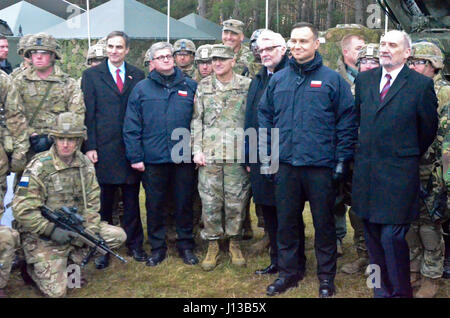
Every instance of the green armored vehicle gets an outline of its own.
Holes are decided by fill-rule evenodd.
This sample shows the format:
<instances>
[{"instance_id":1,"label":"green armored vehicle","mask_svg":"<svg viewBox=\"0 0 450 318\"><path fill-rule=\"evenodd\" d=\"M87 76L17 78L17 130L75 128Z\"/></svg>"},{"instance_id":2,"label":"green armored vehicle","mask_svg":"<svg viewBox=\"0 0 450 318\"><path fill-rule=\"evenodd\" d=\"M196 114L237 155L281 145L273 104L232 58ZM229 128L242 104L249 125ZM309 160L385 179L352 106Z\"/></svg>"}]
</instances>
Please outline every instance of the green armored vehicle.
<instances>
[{"instance_id":1,"label":"green armored vehicle","mask_svg":"<svg viewBox=\"0 0 450 318\"><path fill-rule=\"evenodd\" d=\"M424 40L432 42L438 45L445 52L445 67L442 74L449 80L450 78L450 13L450 0L377 0L380 5L387 13L390 19L398 28L406 31L411 37L414 42Z\"/></svg>"}]
</instances>

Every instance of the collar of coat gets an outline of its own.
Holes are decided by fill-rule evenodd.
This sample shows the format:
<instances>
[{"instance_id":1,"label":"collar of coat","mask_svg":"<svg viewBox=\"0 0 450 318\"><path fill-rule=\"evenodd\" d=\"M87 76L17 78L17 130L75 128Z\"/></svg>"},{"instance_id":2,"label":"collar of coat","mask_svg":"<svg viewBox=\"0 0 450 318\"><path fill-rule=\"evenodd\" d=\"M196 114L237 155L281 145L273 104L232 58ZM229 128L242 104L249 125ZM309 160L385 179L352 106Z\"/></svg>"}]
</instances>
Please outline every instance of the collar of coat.
<instances>
[{"instance_id":1,"label":"collar of coat","mask_svg":"<svg viewBox=\"0 0 450 318\"><path fill-rule=\"evenodd\" d=\"M275 74L278 71L282 69L287 65L289 61L289 57L285 54L278 65L275 68L273 73ZM268 77L267 71L267 67L263 66L265 67L262 67L256 76L262 78Z\"/></svg>"},{"instance_id":2,"label":"collar of coat","mask_svg":"<svg viewBox=\"0 0 450 318\"><path fill-rule=\"evenodd\" d=\"M322 58L319 52L316 51L315 54L314 59L308 62L303 64L299 64L294 58L291 58L289 62L289 66L298 74L300 75L304 75L304 73L308 73L313 71L322 66Z\"/></svg>"},{"instance_id":3,"label":"collar of coat","mask_svg":"<svg viewBox=\"0 0 450 318\"><path fill-rule=\"evenodd\" d=\"M33 66L29 67L24 70L24 75L26 79L33 81L41 81L58 82L62 82L63 79L68 76L61 70L61 69L58 65L54 65L52 73L45 79L41 79L37 74L36 70Z\"/></svg>"},{"instance_id":4,"label":"collar of coat","mask_svg":"<svg viewBox=\"0 0 450 318\"><path fill-rule=\"evenodd\" d=\"M176 86L180 83L184 81L185 79L183 72L177 67L174 67L175 75L175 77L173 81L168 85L166 85L166 83L163 77L160 73L155 70L154 70L148 75L148 79L154 81L163 86L172 87Z\"/></svg>"}]
</instances>

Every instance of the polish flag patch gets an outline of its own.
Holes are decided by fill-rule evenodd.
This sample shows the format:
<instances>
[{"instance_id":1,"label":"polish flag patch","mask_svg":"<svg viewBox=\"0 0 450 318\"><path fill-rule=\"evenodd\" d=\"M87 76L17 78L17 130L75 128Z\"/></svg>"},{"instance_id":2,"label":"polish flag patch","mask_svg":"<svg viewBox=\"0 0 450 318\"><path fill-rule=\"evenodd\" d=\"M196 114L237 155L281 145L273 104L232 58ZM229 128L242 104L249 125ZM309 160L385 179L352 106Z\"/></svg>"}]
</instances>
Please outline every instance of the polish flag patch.
<instances>
[{"instance_id":1,"label":"polish flag patch","mask_svg":"<svg viewBox=\"0 0 450 318\"><path fill-rule=\"evenodd\" d=\"M178 95L183 97L187 97L188 96L188 92L186 91L184 91L178 90Z\"/></svg>"},{"instance_id":2,"label":"polish flag patch","mask_svg":"<svg viewBox=\"0 0 450 318\"><path fill-rule=\"evenodd\" d=\"M322 85L322 81L311 81L310 87L320 88Z\"/></svg>"}]
</instances>

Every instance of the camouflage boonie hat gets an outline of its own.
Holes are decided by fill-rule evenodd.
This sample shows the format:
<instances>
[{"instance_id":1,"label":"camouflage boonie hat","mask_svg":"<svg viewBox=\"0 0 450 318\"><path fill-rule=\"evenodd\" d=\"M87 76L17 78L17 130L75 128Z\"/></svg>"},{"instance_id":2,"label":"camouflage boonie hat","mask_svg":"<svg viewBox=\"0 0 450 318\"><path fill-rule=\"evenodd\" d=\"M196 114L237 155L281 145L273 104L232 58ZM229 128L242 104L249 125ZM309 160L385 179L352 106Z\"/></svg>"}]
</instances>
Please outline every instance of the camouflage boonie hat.
<instances>
[{"instance_id":1,"label":"camouflage boonie hat","mask_svg":"<svg viewBox=\"0 0 450 318\"><path fill-rule=\"evenodd\" d=\"M197 50L195 54L195 61L209 61L213 58L211 57L212 49L212 45L206 44L201 46L197 49Z\"/></svg>"},{"instance_id":2,"label":"camouflage boonie hat","mask_svg":"<svg viewBox=\"0 0 450 318\"><path fill-rule=\"evenodd\" d=\"M369 43L359 50L357 60L356 66L357 65L359 64L361 59L366 58L380 59L379 58L379 44L375 43Z\"/></svg>"},{"instance_id":3,"label":"camouflage boonie hat","mask_svg":"<svg viewBox=\"0 0 450 318\"><path fill-rule=\"evenodd\" d=\"M444 68L444 56L442 52L438 46L433 43L429 42L417 42L412 45L412 51L410 59L422 59L430 61L434 68L440 70Z\"/></svg>"},{"instance_id":4,"label":"camouflage boonie hat","mask_svg":"<svg viewBox=\"0 0 450 318\"><path fill-rule=\"evenodd\" d=\"M56 124L54 128L49 131L49 136L58 137L63 137L76 138L76 137L83 138L85 141L87 138L87 130L84 124L82 116L75 114L71 112L65 112L60 114L59 114L56 120Z\"/></svg>"},{"instance_id":5,"label":"camouflage boonie hat","mask_svg":"<svg viewBox=\"0 0 450 318\"><path fill-rule=\"evenodd\" d=\"M223 27L222 31L226 31L228 30L238 34L243 34L244 28L244 23L241 21L234 19L230 19L223 22Z\"/></svg>"},{"instance_id":6,"label":"camouflage boonie hat","mask_svg":"<svg viewBox=\"0 0 450 318\"><path fill-rule=\"evenodd\" d=\"M23 55L24 51L24 50L26 47L28 42L32 36L32 34L28 34L21 37L18 43L17 48L17 54L19 55Z\"/></svg>"},{"instance_id":7,"label":"camouflage boonie hat","mask_svg":"<svg viewBox=\"0 0 450 318\"><path fill-rule=\"evenodd\" d=\"M190 40L186 39L180 39L175 42L173 46L174 48L174 54L175 54L180 51L184 50L185 51L192 52L190 53L195 54L196 52L196 47L194 43Z\"/></svg>"},{"instance_id":8,"label":"camouflage boonie hat","mask_svg":"<svg viewBox=\"0 0 450 318\"><path fill-rule=\"evenodd\" d=\"M29 53L33 50L43 50L52 52L55 54L55 58L59 60L62 58L59 52L60 47L59 45L54 37L45 33L37 33L39 34L32 35L27 43L27 47L24 50L24 56L28 58L30 57Z\"/></svg>"},{"instance_id":9,"label":"camouflage boonie hat","mask_svg":"<svg viewBox=\"0 0 450 318\"><path fill-rule=\"evenodd\" d=\"M233 49L231 47L220 44L215 44L217 45L213 45L212 48L211 58L217 57L221 58L230 59L234 58L235 56Z\"/></svg>"},{"instance_id":10,"label":"camouflage boonie hat","mask_svg":"<svg viewBox=\"0 0 450 318\"><path fill-rule=\"evenodd\" d=\"M86 61L86 64L89 65L91 64L91 60L94 59L103 59L107 57L106 51L106 47L104 44L100 44L98 43L96 44L91 46L88 50Z\"/></svg>"}]
</instances>

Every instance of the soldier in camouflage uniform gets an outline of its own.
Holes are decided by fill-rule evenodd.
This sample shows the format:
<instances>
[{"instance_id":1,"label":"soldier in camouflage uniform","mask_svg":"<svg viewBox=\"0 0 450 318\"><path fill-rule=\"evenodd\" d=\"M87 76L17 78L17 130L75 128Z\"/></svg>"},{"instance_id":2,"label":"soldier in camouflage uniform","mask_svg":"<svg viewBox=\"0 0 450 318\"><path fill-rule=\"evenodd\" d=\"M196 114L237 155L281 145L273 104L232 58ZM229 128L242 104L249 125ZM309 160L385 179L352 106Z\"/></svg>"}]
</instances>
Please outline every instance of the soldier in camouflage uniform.
<instances>
[{"instance_id":1,"label":"soldier in camouflage uniform","mask_svg":"<svg viewBox=\"0 0 450 318\"><path fill-rule=\"evenodd\" d=\"M11 79L16 77L22 72L30 66L31 62L29 58L24 57L24 51L28 44L28 42L32 36L30 33L29 35L25 35L21 37L18 43L17 50L17 54L21 57L23 58L23 62L20 65L20 66L13 70L13 71L10 75Z\"/></svg>"},{"instance_id":2,"label":"soldier in camouflage uniform","mask_svg":"<svg viewBox=\"0 0 450 318\"><path fill-rule=\"evenodd\" d=\"M194 56L196 52L196 47L194 43L190 40L186 39L179 39L174 44L174 57L176 65L181 69L184 74L193 79L194 79L196 69L194 63Z\"/></svg>"},{"instance_id":3,"label":"soldier in camouflage uniform","mask_svg":"<svg viewBox=\"0 0 450 318\"><path fill-rule=\"evenodd\" d=\"M51 297L65 297L67 286L67 265L69 257L74 263L79 264L86 255L89 249L82 243L72 239L66 230L59 228L41 215L40 207L45 205L52 209L57 209L64 206L77 208L78 213L85 218L84 227L92 233L98 233L106 242L110 248L117 248L125 242L126 234L122 229L100 221L100 189L95 176L95 168L88 158L79 151L82 141L87 137L83 116L74 114L70 112L64 112L58 116L54 127L48 131L54 143L49 150L38 154L32 159L25 169L15 193L12 206L14 215L21 238L27 264L27 271L33 280L44 294Z\"/></svg>"},{"instance_id":4,"label":"soldier in camouflage uniform","mask_svg":"<svg viewBox=\"0 0 450 318\"><path fill-rule=\"evenodd\" d=\"M197 69L195 73L195 75L193 79L198 83L204 78L212 74L212 60L211 55L212 49L212 45L206 44L207 45L203 45L198 48L195 54L195 62Z\"/></svg>"},{"instance_id":5,"label":"soldier in camouflage uniform","mask_svg":"<svg viewBox=\"0 0 450 318\"><path fill-rule=\"evenodd\" d=\"M197 89L194 107L194 113L191 124L191 132L193 136L193 149L194 161L199 167L199 182L198 186L203 208L202 217L204 228L201 233L202 238L208 241L208 252L201 265L204 270L211 270L216 266L219 253L218 240L224 237L230 239L229 251L231 256L232 264L239 266L245 266L245 260L239 246L242 230L242 224L249 197L249 177L244 167L239 164L244 159L242 155L243 143L243 130L245 117L246 99L251 80L235 73L232 69L235 62L234 53L230 47L222 45L213 45L211 57L212 57L214 74L203 79L199 84ZM236 135L238 141L234 143Z\"/></svg>"},{"instance_id":6,"label":"soldier in camouflage uniform","mask_svg":"<svg viewBox=\"0 0 450 318\"><path fill-rule=\"evenodd\" d=\"M44 33L38 33L30 38L24 51L24 56L32 60L32 67L28 68L13 79L12 88L7 98L7 108L11 116L16 116L20 113L24 114L28 122L27 138L30 137L31 146L25 157L25 153L17 153L17 159L13 154L12 159L20 160L24 165L35 154L43 150L48 150L51 144L48 133L55 123L57 117L60 113L69 111L84 117L85 107L81 90L76 81L63 72L59 66L55 65L55 60L60 60L59 46L54 38Z\"/></svg>"},{"instance_id":7,"label":"soldier in camouflage uniform","mask_svg":"<svg viewBox=\"0 0 450 318\"><path fill-rule=\"evenodd\" d=\"M230 46L233 50L235 54L235 58L236 62L233 70L236 74L246 76L252 78L255 76L261 67L259 63L255 62L255 59L251 50L242 43L244 39L244 23L241 21L233 19L230 19L223 22L222 37L222 41L224 45Z\"/></svg>"},{"instance_id":8,"label":"soldier in camouflage uniform","mask_svg":"<svg viewBox=\"0 0 450 318\"><path fill-rule=\"evenodd\" d=\"M418 219L412 223L407 238L410 248L412 287L420 285L420 289L413 296L420 298L429 298L435 296L439 288L439 280L443 272L443 239L439 220L433 220L431 214L437 195L442 191L446 191L442 187L442 172L441 155L442 143L444 136L440 131L433 143L422 157L419 166L421 185L420 214ZM410 68L426 76L433 78L435 82L435 90L439 100L438 113L441 118L447 115L447 111L443 112L450 101L450 87L448 83L444 83L438 74L443 68L444 56L441 51L435 44L428 42L413 43L409 64Z\"/></svg>"},{"instance_id":9,"label":"soldier in camouflage uniform","mask_svg":"<svg viewBox=\"0 0 450 318\"><path fill-rule=\"evenodd\" d=\"M6 178L9 171L9 167L7 153L5 145L5 137L10 137L10 135L5 133L7 131L5 117L5 101L10 85L10 80L7 74L0 70L0 106L1 110L0 127L0 175L0 221L4 212L4 196L6 192L7 186ZM11 269L15 254L15 250L19 247L19 236L18 232L6 226L0 225L0 298L7 297L3 289L4 289L8 282ZM9 148L8 152L12 152L12 141ZM19 126L14 129L24 129L24 126Z\"/></svg>"},{"instance_id":10,"label":"soldier in camouflage uniform","mask_svg":"<svg viewBox=\"0 0 450 318\"><path fill-rule=\"evenodd\" d=\"M351 207L351 174L348 180L343 186L343 192L341 196L343 203L350 206L348 214L352 226L354 230L354 236L353 238L358 257L357 259L349 263L344 264L341 268L341 272L348 274L356 274L368 266L368 257L367 248L365 242L363 222L353 211ZM359 51L356 65L358 69L358 72L363 72L373 68L379 67L379 49L378 51L379 44L375 43L370 43L365 46Z\"/></svg>"},{"instance_id":11,"label":"soldier in camouflage uniform","mask_svg":"<svg viewBox=\"0 0 450 318\"><path fill-rule=\"evenodd\" d=\"M356 63L359 50L363 47L365 43L363 38L358 35L350 34L343 37L341 41L341 50L342 54L338 61L338 68L335 70L350 84L353 97L355 94L355 88L354 81L358 73ZM340 189L340 193L338 193L337 200L333 209L335 218L337 241L337 253L338 257L343 256L343 247L342 242L347 232L346 223L346 216L347 208L346 204L350 203L344 199L340 200L339 199L345 196Z\"/></svg>"}]
</instances>

